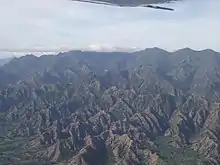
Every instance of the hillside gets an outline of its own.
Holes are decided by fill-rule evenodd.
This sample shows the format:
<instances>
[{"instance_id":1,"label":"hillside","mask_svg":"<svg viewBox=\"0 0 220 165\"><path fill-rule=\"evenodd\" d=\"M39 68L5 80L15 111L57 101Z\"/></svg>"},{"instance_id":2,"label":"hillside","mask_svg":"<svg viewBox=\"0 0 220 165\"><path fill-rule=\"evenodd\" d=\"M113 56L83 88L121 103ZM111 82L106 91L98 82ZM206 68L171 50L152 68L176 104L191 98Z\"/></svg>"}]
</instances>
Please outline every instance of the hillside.
<instances>
[{"instance_id":1,"label":"hillside","mask_svg":"<svg viewBox=\"0 0 220 165\"><path fill-rule=\"evenodd\" d=\"M0 66L4 65L5 64L11 60L13 58L0 58Z\"/></svg>"},{"instance_id":2,"label":"hillside","mask_svg":"<svg viewBox=\"0 0 220 165\"><path fill-rule=\"evenodd\" d=\"M186 165L218 165L220 161L219 155L220 133L219 127L220 97L220 54L211 50L196 51L186 48L171 53L158 48L151 48L141 51L132 53L110 52L96 52L74 51L59 54L55 56L46 56L36 57L32 55L15 58L0 68L0 139L0 165L10 164L23 165L45 164L74 165Z\"/></svg>"}]
</instances>

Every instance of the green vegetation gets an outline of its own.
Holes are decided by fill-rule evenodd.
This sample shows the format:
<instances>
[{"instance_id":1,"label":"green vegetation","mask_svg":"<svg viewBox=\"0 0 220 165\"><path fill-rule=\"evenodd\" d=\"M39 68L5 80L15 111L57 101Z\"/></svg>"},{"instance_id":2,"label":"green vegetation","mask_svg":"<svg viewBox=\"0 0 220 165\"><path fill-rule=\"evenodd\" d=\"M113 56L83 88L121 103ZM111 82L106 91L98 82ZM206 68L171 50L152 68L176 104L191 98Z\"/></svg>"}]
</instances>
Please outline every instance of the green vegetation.
<instances>
[{"instance_id":1,"label":"green vegetation","mask_svg":"<svg viewBox=\"0 0 220 165\"><path fill-rule=\"evenodd\" d=\"M14 135L13 130L17 129L17 127L16 122L12 123L6 120L1 120L4 125L5 129L6 127L7 132L6 136L2 137L0 137L0 165L15 165L13 164L20 165L49 165L48 161L47 161L42 158L37 158L36 154L39 149L33 147L28 145L31 139L29 138L30 139L23 137Z\"/></svg>"},{"instance_id":2,"label":"green vegetation","mask_svg":"<svg viewBox=\"0 0 220 165\"><path fill-rule=\"evenodd\" d=\"M198 157L195 151L188 147L187 148L181 147L182 148L175 147L172 145L170 144L175 141L170 137L158 137L155 143L157 144L158 148L159 155L161 160L161 163L168 165L180 165L178 164L185 165L195 165L197 161Z\"/></svg>"},{"instance_id":3,"label":"green vegetation","mask_svg":"<svg viewBox=\"0 0 220 165\"><path fill-rule=\"evenodd\" d=\"M116 159L112 149L109 147L107 147L108 158L107 165L115 165L116 161Z\"/></svg>"}]
</instances>

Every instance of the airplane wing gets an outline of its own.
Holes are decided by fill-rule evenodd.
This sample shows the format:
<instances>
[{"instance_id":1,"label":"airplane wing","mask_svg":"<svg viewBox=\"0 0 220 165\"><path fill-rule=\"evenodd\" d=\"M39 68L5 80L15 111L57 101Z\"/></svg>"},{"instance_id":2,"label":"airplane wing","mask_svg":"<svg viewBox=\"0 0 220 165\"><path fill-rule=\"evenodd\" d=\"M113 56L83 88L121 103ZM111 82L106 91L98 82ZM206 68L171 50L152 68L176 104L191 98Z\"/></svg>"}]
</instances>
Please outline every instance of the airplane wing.
<instances>
[{"instance_id":1,"label":"airplane wing","mask_svg":"<svg viewBox=\"0 0 220 165\"><path fill-rule=\"evenodd\" d=\"M177 1L182 1L180 0L73 0L71 1L76 1L88 3L91 3L103 5L117 6L124 7L138 7L138 6L142 7L146 7L155 9L168 10L173 11L174 9L163 7L155 5L156 4L171 3Z\"/></svg>"},{"instance_id":2,"label":"airplane wing","mask_svg":"<svg viewBox=\"0 0 220 165\"><path fill-rule=\"evenodd\" d=\"M104 5L115 6L120 6L118 4L110 3L104 0L70 0L72 1L76 1L88 3L91 3Z\"/></svg>"}]
</instances>

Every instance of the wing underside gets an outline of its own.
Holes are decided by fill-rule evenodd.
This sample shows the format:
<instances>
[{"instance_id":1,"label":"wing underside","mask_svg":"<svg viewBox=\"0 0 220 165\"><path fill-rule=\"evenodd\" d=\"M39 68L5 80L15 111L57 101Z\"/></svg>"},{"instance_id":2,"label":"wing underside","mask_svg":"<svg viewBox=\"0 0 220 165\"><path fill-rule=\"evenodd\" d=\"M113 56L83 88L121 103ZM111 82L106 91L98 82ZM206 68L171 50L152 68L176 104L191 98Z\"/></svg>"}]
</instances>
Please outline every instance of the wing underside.
<instances>
[{"instance_id":1,"label":"wing underside","mask_svg":"<svg viewBox=\"0 0 220 165\"><path fill-rule=\"evenodd\" d=\"M153 8L153 9L170 10L170 11L174 10L174 9L158 6L155 4L170 3L175 1L179 1L177 0L73 0L71 1L76 1L88 3L100 4L101 5L117 6L124 7L139 7L137 6L144 7Z\"/></svg>"},{"instance_id":2,"label":"wing underside","mask_svg":"<svg viewBox=\"0 0 220 165\"><path fill-rule=\"evenodd\" d=\"M105 5L115 6L119 6L119 5L112 3L110 3L106 1L97 0L99 1L93 0L73 0L71 1L76 1L88 3L91 3Z\"/></svg>"}]
</instances>

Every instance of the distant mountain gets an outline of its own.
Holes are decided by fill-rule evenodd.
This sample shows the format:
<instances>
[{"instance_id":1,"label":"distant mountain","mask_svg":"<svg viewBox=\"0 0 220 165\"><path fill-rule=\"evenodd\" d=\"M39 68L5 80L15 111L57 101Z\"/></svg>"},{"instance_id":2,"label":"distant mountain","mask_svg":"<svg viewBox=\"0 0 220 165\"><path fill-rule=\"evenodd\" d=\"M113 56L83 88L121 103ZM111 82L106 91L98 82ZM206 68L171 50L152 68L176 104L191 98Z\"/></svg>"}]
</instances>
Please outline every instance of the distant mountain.
<instances>
[{"instance_id":1,"label":"distant mountain","mask_svg":"<svg viewBox=\"0 0 220 165\"><path fill-rule=\"evenodd\" d=\"M210 50L197 51L187 48L172 52L168 52L159 48L150 48L141 51L131 52L109 52L75 51L60 53L55 56L44 56L38 57L31 55L15 58L0 68L0 165L6 164L33 165L41 164L46 165L54 164L61 165L174 165L220 165L220 132L219 128L220 118L220 53Z\"/></svg>"}]
</instances>

